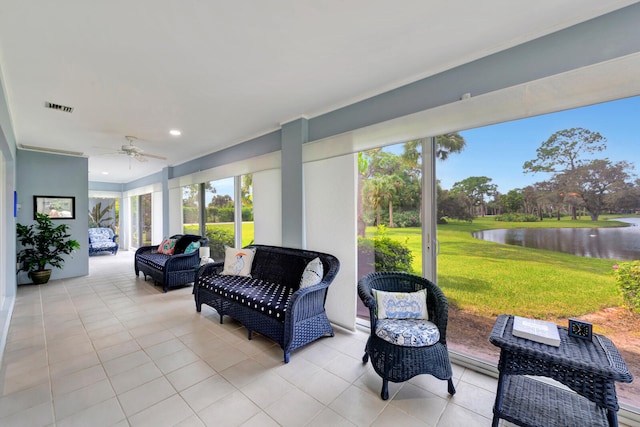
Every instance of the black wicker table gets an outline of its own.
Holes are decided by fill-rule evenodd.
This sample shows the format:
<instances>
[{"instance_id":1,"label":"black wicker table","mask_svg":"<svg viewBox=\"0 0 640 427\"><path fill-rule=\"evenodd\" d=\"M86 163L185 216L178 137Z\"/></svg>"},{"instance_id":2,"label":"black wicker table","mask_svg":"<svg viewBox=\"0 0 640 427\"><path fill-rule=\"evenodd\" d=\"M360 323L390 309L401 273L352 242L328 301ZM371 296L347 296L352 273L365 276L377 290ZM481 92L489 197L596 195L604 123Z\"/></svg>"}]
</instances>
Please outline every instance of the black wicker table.
<instances>
[{"instance_id":1,"label":"black wicker table","mask_svg":"<svg viewBox=\"0 0 640 427\"><path fill-rule=\"evenodd\" d=\"M589 341L568 337L566 328L558 327L561 340L560 348L512 336L513 316L500 315L496 321L489 340L501 349L499 365L499 377L494 410L493 426L497 427L500 418L522 426L533 427L542 426L546 427L618 426L617 413L619 409L614 381L631 382L633 378L614 344L608 338L593 333L593 340ZM542 376L551 378L567 386L576 393L533 379L528 376Z\"/></svg>"}]
</instances>

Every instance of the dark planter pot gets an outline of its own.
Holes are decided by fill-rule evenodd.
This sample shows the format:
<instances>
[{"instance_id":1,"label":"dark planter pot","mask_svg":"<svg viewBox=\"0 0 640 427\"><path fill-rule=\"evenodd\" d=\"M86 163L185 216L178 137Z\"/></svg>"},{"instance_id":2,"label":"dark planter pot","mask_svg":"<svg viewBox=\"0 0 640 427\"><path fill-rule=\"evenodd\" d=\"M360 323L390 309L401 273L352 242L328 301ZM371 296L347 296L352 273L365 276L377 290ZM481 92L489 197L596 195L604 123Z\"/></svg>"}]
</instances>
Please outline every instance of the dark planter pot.
<instances>
[{"instance_id":1,"label":"dark planter pot","mask_svg":"<svg viewBox=\"0 0 640 427\"><path fill-rule=\"evenodd\" d=\"M49 280L51 275L52 269L47 269L49 270L36 271L32 271L29 275L32 280L34 284L46 284Z\"/></svg>"}]
</instances>

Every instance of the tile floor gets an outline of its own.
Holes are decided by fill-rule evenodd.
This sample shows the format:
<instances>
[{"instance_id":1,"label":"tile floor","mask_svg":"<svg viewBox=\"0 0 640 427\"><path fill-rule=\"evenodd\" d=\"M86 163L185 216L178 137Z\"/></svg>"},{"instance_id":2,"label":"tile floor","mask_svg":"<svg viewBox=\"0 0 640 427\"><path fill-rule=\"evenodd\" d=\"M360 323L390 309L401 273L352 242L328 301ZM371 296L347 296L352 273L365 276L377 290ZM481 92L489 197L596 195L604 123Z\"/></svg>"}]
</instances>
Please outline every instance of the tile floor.
<instances>
[{"instance_id":1,"label":"tile floor","mask_svg":"<svg viewBox=\"0 0 640 427\"><path fill-rule=\"evenodd\" d=\"M292 353L291 362L283 365L281 349L274 343L256 334L250 342L243 327L227 318L222 326L215 311L204 305L202 313L196 312L190 287L164 292L134 275L132 252L119 252L117 256L105 255L90 258L90 276L53 281L44 286L20 285L0 373L0 426L262 426L489 426L495 394L496 380L459 366L453 366L457 395L449 398L445 382L424 374L402 384L390 384L390 400L382 401L379 396L381 381L369 364L363 366L361 359L367 334L363 331L351 332L336 328L336 337L322 339Z\"/></svg>"}]
</instances>

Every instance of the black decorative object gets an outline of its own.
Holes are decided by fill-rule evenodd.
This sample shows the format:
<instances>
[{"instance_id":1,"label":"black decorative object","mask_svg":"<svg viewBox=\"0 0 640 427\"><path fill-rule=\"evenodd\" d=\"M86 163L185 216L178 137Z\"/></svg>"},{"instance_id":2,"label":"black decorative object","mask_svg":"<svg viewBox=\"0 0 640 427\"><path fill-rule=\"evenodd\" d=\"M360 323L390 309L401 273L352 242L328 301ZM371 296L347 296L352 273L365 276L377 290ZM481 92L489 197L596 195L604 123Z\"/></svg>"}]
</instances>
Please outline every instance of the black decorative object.
<instances>
[{"instance_id":1,"label":"black decorative object","mask_svg":"<svg viewBox=\"0 0 640 427\"><path fill-rule=\"evenodd\" d=\"M571 337L583 339L590 341L592 340L592 324L588 322L570 318L568 328L568 335Z\"/></svg>"}]
</instances>

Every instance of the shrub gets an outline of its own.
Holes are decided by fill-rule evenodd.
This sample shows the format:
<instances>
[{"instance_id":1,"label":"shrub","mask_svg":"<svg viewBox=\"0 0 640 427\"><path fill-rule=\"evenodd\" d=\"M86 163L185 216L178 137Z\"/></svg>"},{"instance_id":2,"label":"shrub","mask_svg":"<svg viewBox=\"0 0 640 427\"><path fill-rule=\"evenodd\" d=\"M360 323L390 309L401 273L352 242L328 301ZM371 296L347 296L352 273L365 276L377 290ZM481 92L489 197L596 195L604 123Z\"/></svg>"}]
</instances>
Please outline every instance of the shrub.
<instances>
[{"instance_id":1,"label":"shrub","mask_svg":"<svg viewBox=\"0 0 640 427\"><path fill-rule=\"evenodd\" d=\"M521 213L508 213L504 214L495 216L495 221L512 222L535 222L540 221L538 217L534 215Z\"/></svg>"},{"instance_id":2,"label":"shrub","mask_svg":"<svg viewBox=\"0 0 640 427\"><path fill-rule=\"evenodd\" d=\"M394 213L394 223L395 227L403 228L410 227L420 227L421 225L419 211L399 211Z\"/></svg>"},{"instance_id":3,"label":"shrub","mask_svg":"<svg viewBox=\"0 0 640 427\"><path fill-rule=\"evenodd\" d=\"M210 257L217 261L224 261L225 253L225 246L234 247L234 237L233 233L223 229L215 228L207 229L206 236L209 240L210 253Z\"/></svg>"},{"instance_id":4,"label":"shrub","mask_svg":"<svg viewBox=\"0 0 640 427\"><path fill-rule=\"evenodd\" d=\"M242 221L252 221L254 220L253 215L253 208L242 207Z\"/></svg>"},{"instance_id":5,"label":"shrub","mask_svg":"<svg viewBox=\"0 0 640 427\"><path fill-rule=\"evenodd\" d=\"M640 261L636 260L631 262L624 262L614 266L616 281L622 294L624 303L631 311L640 312Z\"/></svg>"},{"instance_id":6,"label":"shrub","mask_svg":"<svg viewBox=\"0 0 640 427\"><path fill-rule=\"evenodd\" d=\"M411 266L413 259L413 255L407 245L397 241L392 240L384 235L384 227L379 227L380 234L372 239L358 237L358 243L359 261L365 264L358 267L361 273L372 271L374 266L376 271L400 271L409 273L413 272ZM370 264L373 260L373 265Z\"/></svg>"},{"instance_id":7,"label":"shrub","mask_svg":"<svg viewBox=\"0 0 640 427\"><path fill-rule=\"evenodd\" d=\"M196 224L199 222L198 217L198 207L184 206L183 209L183 223L186 224L194 223Z\"/></svg>"},{"instance_id":8,"label":"shrub","mask_svg":"<svg viewBox=\"0 0 640 427\"><path fill-rule=\"evenodd\" d=\"M234 222L234 207L225 207L221 208L208 206L207 209L207 222L213 222L211 223L220 222Z\"/></svg>"}]
</instances>

